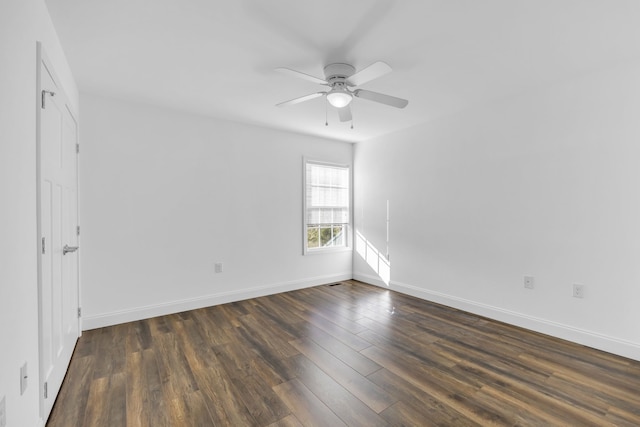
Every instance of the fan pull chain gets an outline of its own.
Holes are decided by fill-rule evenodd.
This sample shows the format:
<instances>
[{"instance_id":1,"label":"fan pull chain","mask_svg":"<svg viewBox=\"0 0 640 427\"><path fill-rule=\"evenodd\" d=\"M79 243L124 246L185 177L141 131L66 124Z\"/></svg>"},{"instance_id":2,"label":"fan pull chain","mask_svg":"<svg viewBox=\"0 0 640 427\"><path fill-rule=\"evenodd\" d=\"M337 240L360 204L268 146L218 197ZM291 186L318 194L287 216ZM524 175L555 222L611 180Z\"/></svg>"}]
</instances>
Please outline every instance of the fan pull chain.
<instances>
[{"instance_id":1,"label":"fan pull chain","mask_svg":"<svg viewBox=\"0 0 640 427\"><path fill-rule=\"evenodd\" d=\"M328 101L325 96L325 126L328 126Z\"/></svg>"}]
</instances>

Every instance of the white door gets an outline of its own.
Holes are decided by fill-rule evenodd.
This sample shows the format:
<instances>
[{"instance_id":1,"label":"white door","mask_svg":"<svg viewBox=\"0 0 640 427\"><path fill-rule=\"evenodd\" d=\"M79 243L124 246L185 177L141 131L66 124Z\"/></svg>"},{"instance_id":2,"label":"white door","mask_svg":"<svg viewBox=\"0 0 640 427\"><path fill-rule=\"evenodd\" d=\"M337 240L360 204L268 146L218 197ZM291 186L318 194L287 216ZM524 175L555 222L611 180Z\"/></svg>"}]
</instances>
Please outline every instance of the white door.
<instances>
[{"instance_id":1,"label":"white door","mask_svg":"<svg viewBox=\"0 0 640 427\"><path fill-rule=\"evenodd\" d=\"M67 370L79 333L78 309L79 305L78 274L77 195L78 182L77 161L78 125L66 97L45 57L41 53L39 64L39 97L38 143L39 236L40 359L41 397L42 419L47 419Z\"/></svg>"}]
</instances>

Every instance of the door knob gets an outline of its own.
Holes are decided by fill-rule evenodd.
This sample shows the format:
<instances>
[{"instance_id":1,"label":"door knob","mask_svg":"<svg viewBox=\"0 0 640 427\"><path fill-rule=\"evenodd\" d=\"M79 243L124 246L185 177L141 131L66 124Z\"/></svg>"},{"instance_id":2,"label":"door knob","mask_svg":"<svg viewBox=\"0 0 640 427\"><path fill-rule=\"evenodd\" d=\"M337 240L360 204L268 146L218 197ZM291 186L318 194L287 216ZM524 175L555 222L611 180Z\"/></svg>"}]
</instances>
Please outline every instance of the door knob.
<instances>
[{"instance_id":1,"label":"door knob","mask_svg":"<svg viewBox=\"0 0 640 427\"><path fill-rule=\"evenodd\" d=\"M70 253L77 251L79 248L78 246L70 247L72 246L65 245L63 248L63 255L67 255L65 254Z\"/></svg>"}]
</instances>

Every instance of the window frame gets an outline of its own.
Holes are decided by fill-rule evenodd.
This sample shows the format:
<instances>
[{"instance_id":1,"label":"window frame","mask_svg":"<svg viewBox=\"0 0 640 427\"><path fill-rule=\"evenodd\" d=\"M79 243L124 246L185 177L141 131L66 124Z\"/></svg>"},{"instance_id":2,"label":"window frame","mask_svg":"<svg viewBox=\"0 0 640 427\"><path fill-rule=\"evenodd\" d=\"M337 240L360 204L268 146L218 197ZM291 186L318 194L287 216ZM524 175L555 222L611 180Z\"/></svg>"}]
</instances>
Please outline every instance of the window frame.
<instances>
[{"instance_id":1,"label":"window frame","mask_svg":"<svg viewBox=\"0 0 640 427\"><path fill-rule=\"evenodd\" d=\"M352 224L353 188L353 172L351 163L336 163L312 159L303 157L302 165L303 173L302 187L303 205L302 213L303 215L303 231L302 235L303 255L332 253L350 251L352 250L352 240L351 236ZM348 221L344 225L344 246L308 248L308 240L307 205L307 164L312 164L322 166L342 168L347 169L348 179Z\"/></svg>"}]
</instances>

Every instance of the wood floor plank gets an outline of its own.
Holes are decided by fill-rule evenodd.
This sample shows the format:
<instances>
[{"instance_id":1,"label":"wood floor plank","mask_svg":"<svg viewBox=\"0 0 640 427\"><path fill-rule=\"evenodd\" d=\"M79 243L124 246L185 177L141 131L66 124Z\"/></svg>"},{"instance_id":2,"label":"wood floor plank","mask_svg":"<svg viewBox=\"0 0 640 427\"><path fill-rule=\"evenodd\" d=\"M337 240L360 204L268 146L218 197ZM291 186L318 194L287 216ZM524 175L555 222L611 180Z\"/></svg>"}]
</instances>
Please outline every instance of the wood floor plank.
<instances>
[{"instance_id":1,"label":"wood floor plank","mask_svg":"<svg viewBox=\"0 0 640 427\"><path fill-rule=\"evenodd\" d=\"M169 316L160 316L144 320L149 326L149 330L150 330L152 337L156 337L166 333L171 332L167 324Z\"/></svg>"},{"instance_id":2,"label":"wood floor plank","mask_svg":"<svg viewBox=\"0 0 640 427\"><path fill-rule=\"evenodd\" d=\"M171 416L171 426L185 426L214 425L211 417L204 397L199 389L198 391L189 392L179 397L172 399L170 412Z\"/></svg>"},{"instance_id":3,"label":"wood floor plank","mask_svg":"<svg viewBox=\"0 0 640 427\"><path fill-rule=\"evenodd\" d=\"M364 316L356 322L368 328L366 330L386 331L390 334L397 334L401 336L407 336L420 335L432 341L437 340L439 336L430 335L428 328L423 327L412 320L409 316L400 314L402 312L395 312L393 315L389 313L377 314L366 311Z\"/></svg>"},{"instance_id":4,"label":"wood floor plank","mask_svg":"<svg viewBox=\"0 0 640 427\"><path fill-rule=\"evenodd\" d=\"M639 418L636 413L632 413L620 408L616 407L611 407L608 412L606 416L606 420L612 423L617 426L637 427L639 425Z\"/></svg>"},{"instance_id":5,"label":"wood floor plank","mask_svg":"<svg viewBox=\"0 0 640 427\"><path fill-rule=\"evenodd\" d=\"M292 357L299 352L288 343L300 334L293 335L279 329L277 324L270 321L259 321L251 314L243 317L241 321L243 326L254 338L259 339L264 345L269 347L273 353L277 353L280 357L285 358Z\"/></svg>"},{"instance_id":6,"label":"wood floor plank","mask_svg":"<svg viewBox=\"0 0 640 427\"><path fill-rule=\"evenodd\" d=\"M415 339L411 336L397 336L396 334L382 335L372 330L368 330L358 335L380 348L385 348L392 351L397 352L409 363L424 363L433 366L453 366L457 363L453 358L444 356L440 353L431 345L430 340L425 340Z\"/></svg>"},{"instance_id":7,"label":"wood floor plank","mask_svg":"<svg viewBox=\"0 0 640 427\"><path fill-rule=\"evenodd\" d=\"M101 328L94 340L94 346L102 351L102 357L95 358L94 374L94 378L107 377L116 373L124 372L125 366L125 343L129 324L121 324L106 328Z\"/></svg>"},{"instance_id":8,"label":"wood floor plank","mask_svg":"<svg viewBox=\"0 0 640 427\"><path fill-rule=\"evenodd\" d=\"M314 329L309 331L308 338L310 339L336 357L364 376L366 376L380 369L380 365L374 362L329 334L319 329Z\"/></svg>"},{"instance_id":9,"label":"wood floor plank","mask_svg":"<svg viewBox=\"0 0 640 427\"><path fill-rule=\"evenodd\" d=\"M287 307L282 305L282 299L273 297L270 297L264 297L260 300L261 304L255 307L255 311L254 312L266 321L270 321L274 324L281 330L291 336L296 337L300 335L304 329L304 322L299 313L294 307Z\"/></svg>"},{"instance_id":10,"label":"wood floor plank","mask_svg":"<svg viewBox=\"0 0 640 427\"><path fill-rule=\"evenodd\" d=\"M185 356L183 349L179 344L179 339L172 331L154 339L158 348L156 358L163 387L168 395L182 395L197 390L198 386L196 382L192 371Z\"/></svg>"},{"instance_id":11,"label":"wood floor plank","mask_svg":"<svg viewBox=\"0 0 640 427\"><path fill-rule=\"evenodd\" d=\"M603 391L610 395L619 399L628 401L629 403L640 404L640 389L633 378L633 376L612 377L606 373L599 372L595 369L576 369L576 364L572 364L568 362L565 365L557 362L563 358L556 360L550 360L543 355L540 356L528 354L524 354L519 357L530 364L547 368L553 371L555 376L580 385L586 387Z\"/></svg>"},{"instance_id":12,"label":"wood floor plank","mask_svg":"<svg viewBox=\"0 0 640 427\"><path fill-rule=\"evenodd\" d=\"M463 427L480 426L469 419L457 419L453 424L449 423L450 420L443 421L437 418L435 419L426 415L424 410L421 410L413 406L409 405L403 401L399 401L381 413L382 417L388 420L390 425L395 426L437 426L448 427L453 425Z\"/></svg>"},{"instance_id":13,"label":"wood floor plank","mask_svg":"<svg viewBox=\"0 0 640 427\"><path fill-rule=\"evenodd\" d=\"M316 396L348 425L355 425L372 427L377 426L387 426L388 424L380 416L324 372L304 355L300 355L294 358L294 362L297 368L297 378Z\"/></svg>"},{"instance_id":14,"label":"wood floor plank","mask_svg":"<svg viewBox=\"0 0 640 427\"><path fill-rule=\"evenodd\" d=\"M104 398L108 395L108 390L110 378L106 376L102 376L92 381L89 391L87 409L82 420L77 424L91 426L106 426L110 421L108 418L108 406L109 402Z\"/></svg>"},{"instance_id":15,"label":"wood floor plank","mask_svg":"<svg viewBox=\"0 0 640 427\"><path fill-rule=\"evenodd\" d=\"M296 417L292 414L291 414L286 417L271 424L267 427L304 427Z\"/></svg>"},{"instance_id":16,"label":"wood floor plank","mask_svg":"<svg viewBox=\"0 0 640 427\"><path fill-rule=\"evenodd\" d=\"M269 364L261 358L258 357L251 360L251 369L259 376L268 384L273 387L274 386L280 384L289 380L288 376L290 376L290 370L288 369L285 371L278 370Z\"/></svg>"},{"instance_id":17,"label":"wood floor plank","mask_svg":"<svg viewBox=\"0 0 640 427\"><path fill-rule=\"evenodd\" d=\"M452 339L453 340L439 340L431 345L443 356L452 360L456 360L455 369L447 372L454 374L455 372L462 371L461 375L468 377L478 377L482 381L487 381L487 375L482 372L486 372L523 382L533 387L537 387L545 383L551 375L548 371L529 366L521 362L518 357L502 359L492 357L493 352L491 350L487 351L475 348L467 343Z\"/></svg>"},{"instance_id":18,"label":"wood floor plank","mask_svg":"<svg viewBox=\"0 0 640 427\"><path fill-rule=\"evenodd\" d=\"M126 385L126 418L128 427L145 427L149 426L145 405L145 397L146 391L143 382L145 378L143 375L133 375L128 378ZM127 354L126 368L127 372L142 372L142 351L137 351Z\"/></svg>"},{"instance_id":19,"label":"wood floor plank","mask_svg":"<svg viewBox=\"0 0 640 427\"><path fill-rule=\"evenodd\" d=\"M304 311L309 312L311 316L324 318L327 321L335 323L344 329L354 334L362 331L366 328L351 318L355 317L360 318L360 315L354 315L350 313L348 308L344 310L340 310L336 300L334 299L330 299L318 292L311 297L310 296L305 299Z\"/></svg>"},{"instance_id":20,"label":"wood floor plank","mask_svg":"<svg viewBox=\"0 0 640 427\"><path fill-rule=\"evenodd\" d=\"M414 426L531 426L554 425L640 426L640 361L627 359L381 288L350 280L335 286L326 285L168 315L84 332L78 342L68 371L46 426L51 427L86 426L96 427L131 426L251 426L264 427L409 425Z\"/></svg>"},{"instance_id":21,"label":"wood floor plank","mask_svg":"<svg viewBox=\"0 0 640 427\"><path fill-rule=\"evenodd\" d=\"M97 378L92 381L88 399L88 408L84 418L84 425L91 426L101 426L126 427L125 380L125 376L124 372L119 372L111 376L102 376Z\"/></svg>"},{"instance_id":22,"label":"wood floor plank","mask_svg":"<svg viewBox=\"0 0 640 427\"><path fill-rule=\"evenodd\" d=\"M261 376L254 371L252 363L252 359L246 359L245 355L239 352L236 345L230 343L218 350L218 357L230 379L245 407L259 425L266 425L274 422L289 414L290 412L284 403L278 399L270 385L263 380Z\"/></svg>"},{"instance_id":23,"label":"wood floor plank","mask_svg":"<svg viewBox=\"0 0 640 427\"><path fill-rule=\"evenodd\" d=\"M481 426L455 410L387 369L382 369L369 376L370 380L399 398L401 405L395 404L383 411L380 415L393 425L421 425L428 421L428 425L441 426ZM419 419L419 423L412 423Z\"/></svg>"},{"instance_id":24,"label":"wood floor plank","mask_svg":"<svg viewBox=\"0 0 640 427\"><path fill-rule=\"evenodd\" d=\"M116 427L120 426L124 427L127 423L126 410L126 372L119 372L109 377L109 388L105 399L108 410L107 418L111 426Z\"/></svg>"},{"instance_id":25,"label":"wood floor plank","mask_svg":"<svg viewBox=\"0 0 640 427\"><path fill-rule=\"evenodd\" d=\"M294 378L289 365L287 359L280 357L278 352L273 349L266 343L255 337L243 327L239 327L236 329L241 343L249 346L248 348L259 357L278 375L283 378L290 379Z\"/></svg>"},{"instance_id":26,"label":"wood floor plank","mask_svg":"<svg viewBox=\"0 0 640 427\"><path fill-rule=\"evenodd\" d=\"M545 411L531 411L532 407L521 401L502 398L491 393L492 388L483 388L476 394L474 398L478 402L484 407L489 408L493 411L498 412L508 412L512 420L512 425L523 426L553 426L566 424L570 420L562 421L552 416Z\"/></svg>"},{"instance_id":27,"label":"wood floor plank","mask_svg":"<svg viewBox=\"0 0 640 427\"><path fill-rule=\"evenodd\" d=\"M398 400L392 396L363 376L355 370L309 339L302 339L291 343L296 348L310 360L314 362L317 366L328 374L337 382L358 398L377 413L379 413Z\"/></svg>"},{"instance_id":28,"label":"wood floor plank","mask_svg":"<svg viewBox=\"0 0 640 427\"><path fill-rule=\"evenodd\" d=\"M363 316L358 311L359 304L354 304L353 295L353 288L351 288L349 294L340 292L335 292L332 285L326 285L324 286L320 286L316 288L318 294L323 296L330 297L328 300L329 305L325 307L327 313L336 313L342 317L354 322L361 318ZM349 287L350 285L346 282L342 282L339 286Z\"/></svg>"},{"instance_id":29,"label":"wood floor plank","mask_svg":"<svg viewBox=\"0 0 640 427\"><path fill-rule=\"evenodd\" d=\"M131 353L151 348L152 344L152 337L148 322L140 320L141 321L136 321L129 324L129 331L126 338L126 352Z\"/></svg>"},{"instance_id":30,"label":"wood floor plank","mask_svg":"<svg viewBox=\"0 0 640 427\"><path fill-rule=\"evenodd\" d=\"M290 409L303 426L310 427L333 427L346 426L346 424L311 392L308 388L297 379L294 379L274 387L275 392Z\"/></svg>"},{"instance_id":31,"label":"wood floor plank","mask_svg":"<svg viewBox=\"0 0 640 427\"><path fill-rule=\"evenodd\" d=\"M79 358L87 356L92 356L95 352L96 341L102 329L92 329L94 330L83 331L81 339L78 340L75 347L73 356Z\"/></svg>"},{"instance_id":32,"label":"wood floor plank","mask_svg":"<svg viewBox=\"0 0 640 427\"><path fill-rule=\"evenodd\" d=\"M188 320L176 323L174 327L177 340L177 345L182 352L192 376L194 370L204 369L210 366L208 362L215 359L214 350L207 340L206 336L202 332L202 328L196 322L196 316L194 312L194 316Z\"/></svg>"},{"instance_id":33,"label":"wood floor plank","mask_svg":"<svg viewBox=\"0 0 640 427\"><path fill-rule=\"evenodd\" d=\"M331 322L324 318L315 316L306 312L298 314L299 316L308 322L312 327L320 329L324 331L340 341L358 351L359 351L370 346L371 344L357 335L349 332L333 322Z\"/></svg>"},{"instance_id":34,"label":"wood floor plank","mask_svg":"<svg viewBox=\"0 0 640 427\"><path fill-rule=\"evenodd\" d=\"M494 426L509 425L509 414L504 414L485 407L474 401L473 397L478 390L472 386L450 381L443 383L433 380L431 371L416 368L397 360L394 354L387 352L376 347L370 347L362 352L382 366L437 400L442 402L480 425Z\"/></svg>"},{"instance_id":35,"label":"wood floor plank","mask_svg":"<svg viewBox=\"0 0 640 427\"><path fill-rule=\"evenodd\" d=\"M232 339L234 327L224 319L220 322L220 310L215 310L217 307L210 307L202 309L196 310L195 309L190 323L184 323L187 325L194 325L188 330L200 336L199 341L205 342L209 345L220 345L228 343ZM200 344L198 347L202 352L207 352ZM203 362L206 363L206 357Z\"/></svg>"},{"instance_id":36,"label":"wood floor plank","mask_svg":"<svg viewBox=\"0 0 640 427\"><path fill-rule=\"evenodd\" d=\"M503 410L507 404L515 408L509 413L518 414L522 412L539 416L545 418L545 424L556 425L560 425L564 424L582 426L609 426L610 424L605 421L603 415L598 416L582 409L571 405L561 400L555 399L542 393L528 390L523 393L523 390L517 387L513 387L513 383L500 389L489 386L483 387L481 392L494 397L496 401L500 403L500 410ZM545 408L541 410L535 408Z\"/></svg>"},{"instance_id":37,"label":"wood floor plank","mask_svg":"<svg viewBox=\"0 0 640 427\"><path fill-rule=\"evenodd\" d=\"M231 380L225 373L221 366L213 366L195 372L198 379L199 389L202 393L204 401L214 425L229 426L256 425L255 421L248 410L243 403Z\"/></svg>"},{"instance_id":38,"label":"wood floor plank","mask_svg":"<svg viewBox=\"0 0 640 427\"><path fill-rule=\"evenodd\" d=\"M62 427L74 425L80 420L84 419L87 408L87 402L93 375L94 356L87 355L82 351L83 357L78 357L74 356L71 361L68 372L67 377L63 383L56 403L65 404L62 402L69 402L63 410L53 410L48 425L51 427Z\"/></svg>"},{"instance_id":39,"label":"wood floor plank","mask_svg":"<svg viewBox=\"0 0 640 427\"><path fill-rule=\"evenodd\" d=\"M556 395L560 393L565 393L572 397L573 401L577 402L577 406L585 406L594 409L599 413L607 413L612 404L615 404L618 409L627 408L628 402L622 401L599 390L595 390L589 387L583 387L552 375L546 382L548 389L552 391L552 395ZM640 411L639 407L636 411Z\"/></svg>"}]
</instances>

